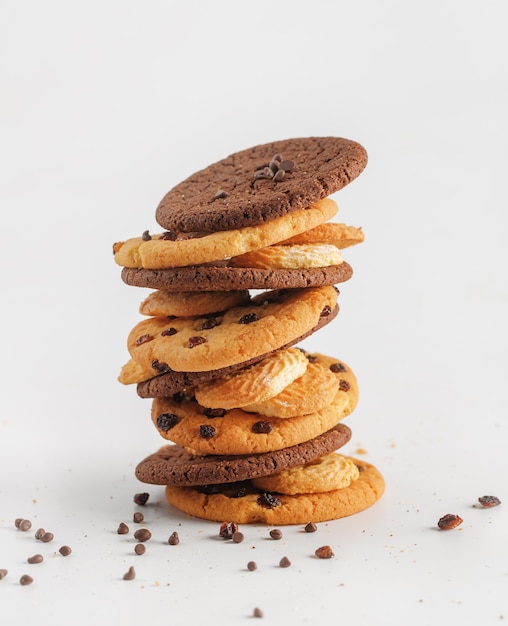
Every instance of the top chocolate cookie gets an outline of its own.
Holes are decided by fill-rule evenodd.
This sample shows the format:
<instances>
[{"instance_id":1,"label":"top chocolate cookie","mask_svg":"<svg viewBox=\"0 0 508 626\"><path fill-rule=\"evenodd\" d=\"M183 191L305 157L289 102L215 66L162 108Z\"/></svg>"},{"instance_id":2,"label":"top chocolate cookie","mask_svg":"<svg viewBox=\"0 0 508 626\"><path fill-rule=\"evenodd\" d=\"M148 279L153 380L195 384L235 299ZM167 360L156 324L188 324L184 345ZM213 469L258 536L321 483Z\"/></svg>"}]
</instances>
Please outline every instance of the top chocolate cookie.
<instances>
[{"instance_id":1,"label":"top chocolate cookie","mask_svg":"<svg viewBox=\"0 0 508 626\"><path fill-rule=\"evenodd\" d=\"M344 187L362 172L367 162L367 153L360 144L346 139L333 137L310 137L278 141L253 147L233 154L194 174L173 188L164 196L156 210L156 221L166 229L179 232L211 232L258 225L297 210L304 209Z\"/></svg>"}]
</instances>

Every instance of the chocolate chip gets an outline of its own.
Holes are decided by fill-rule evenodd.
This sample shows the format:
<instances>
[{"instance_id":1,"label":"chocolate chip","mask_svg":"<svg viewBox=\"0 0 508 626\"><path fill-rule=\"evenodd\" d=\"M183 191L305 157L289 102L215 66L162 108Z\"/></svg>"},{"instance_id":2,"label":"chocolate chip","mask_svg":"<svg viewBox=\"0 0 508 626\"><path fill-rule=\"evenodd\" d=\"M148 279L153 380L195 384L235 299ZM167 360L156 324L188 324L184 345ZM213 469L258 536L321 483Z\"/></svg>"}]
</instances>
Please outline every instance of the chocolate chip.
<instances>
[{"instance_id":1,"label":"chocolate chip","mask_svg":"<svg viewBox=\"0 0 508 626\"><path fill-rule=\"evenodd\" d=\"M70 555L72 552L72 550L69 546L65 545L64 545L59 548L59 553L63 556L65 557Z\"/></svg>"},{"instance_id":2,"label":"chocolate chip","mask_svg":"<svg viewBox=\"0 0 508 626\"><path fill-rule=\"evenodd\" d=\"M16 518L14 524L15 527L19 529L20 524L23 520L23 518Z\"/></svg>"},{"instance_id":3,"label":"chocolate chip","mask_svg":"<svg viewBox=\"0 0 508 626\"><path fill-rule=\"evenodd\" d=\"M36 540L40 540L42 536L43 536L45 532L44 528L40 528L35 532L34 537Z\"/></svg>"},{"instance_id":4,"label":"chocolate chip","mask_svg":"<svg viewBox=\"0 0 508 626\"><path fill-rule=\"evenodd\" d=\"M223 522L220 527L219 534L222 538L227 539L231 539L234 533L238 532L238 525L234 522Z\"/></svg>"},{"instance_id":5,"label":"chocolate chip","mask_svg":"<svg viewBox=\"0 0 508 626\"><path fill-rule=\"evenodd\" d=\"M19 583L23 586L29 585L33 582L33 578L31 576L27 575L22 575L19 581Z\"/></svg>"},{"instance_id":6,"label":"chocolate chip","mask_svg":"<svg viewBox=\"0 0 508 626\"><path fill-rule=\"evenodd\" d=\"M266 434L270 433L273 429L273 425L271 422L263 421L259 421L253 424L251 429L253 433L260 434Z\"/></svg>"},{"instance_id":7,"label":"chocolate chip","mask_svg":"<svg viewBox=\"0 0 508 626\"><path fill-rule=\"evenodd\" d=\"M27 561L30 564L35 564L43 562L43 556L39 554L36 554L31 557L28 558Z\"/></svg>"},{"instance_id":8,"label":"chocolate chip","mask_svg":"<svg viewBox=\"0 0 508 626\"><path fill-rule=\"evenodd\" d=\"M232 541L235 543L240 543L244 541L244 535L242 532L238 531L237 531L233 533L232 537Z\"/></svg>"},{"instance_id":9,"label":"chocolate chip","mask_svg":"<svg viewBox=\"0 0 508 626\"><path fill-rule=\"evenodd\" d=\"M134 495L133 502L138 505L142 506L146 504L149 498L149 493L145 492L141 492L143 493L137 493Z\"/></svg>"},{"instance_id":10,"label":"chocolate chip","mask_svg":"<svg viewBox=\"0 0 508 626\"><path fill-rule=\"evenodd\" d=\"M304 527L305 532L309 533L316 532L317 530L317 526L314 522L310 522Z\"/></svg>"},{"instance_id":11,"label":"chocolate chip","mask_svg":"<svg viewBox=\"0 0 508 626\"><path fill-rule=\"evenodd\" d=\"M134 538L139 541L141 542L145 542L151 539L152 535L150 531L149 530L145 528L141 528L134 533Z\"/></svg>"},{"instance_id":12,"label":"chocolate chip","mask_svg":"<svg viewBox=\"0 0 508 626\"><path fill-rule=\"evenodd\" d=\"M259 495L257 499L257 503L264 508L271 509L278 507L281 503L281 501L270 493L264 493Z\"/></svg>"},{"instance_id":13,"label":"chocolate chip","mask_svg":"<svg viewBox=\"0 0 508 626\"><path fill-rule=\"evenodd\" d=\"M8 570L6 569L0 569L0 580L2 580L8 574Z\"/></svg>"},{"instance_id":14,"label":"chocolate chip","mask_svg":"<svg viewBox=\"0 0 508 626\"><path fill-rule=\"evenodd\" d=\"M211 419L215 418L222 417L226 414L226 410L218 408L214 409L210 408L205 408L207 409L204 409L203 413L207 418Z\"/></svg>"},{"instance_id":15,"label":"chocolate chip","mask_svg":"<svg viewBox=\"0 0 508 626\"><path fill-rule=\"evenodd\" d=\"M274 161L278 161L280 163L283 159L283 158L281 154L277 154L272 157L273 162Z\"/></svg>"},{"instance_id":16,"label":"chocolate chip","mask_svg":"<svg viewBox=\"0 0 508 626\"><path fill-rule=\"evenodd\" d=\"M143 513L139 512L135 512L133 515L133 521L136 523L140 523L144 521L144 517Z\"/></svg>"},{"instance_id":17,"label":"chocolate chip","mask_svg":"<svg viewBox=\"0 0 508 626\"><path fill-rule=\"evenodd\" d=\"M150 334L146 334L142 335L136 339L135 344L136 345L138 346L151 341L154 339L154 336Z\"/></svg>"},{"instance_id":18,"label":"chocolate chip","mask_svg":"<svg viewBox=\"0 0 508 626\"><path fill-rule=\"evenodd\" d=\"M485 495L487 496L482 496L478 498L478 502L485 508L489 508L500 505L501 501L495 496Z\"/></svg>"},{"instance_id":19,"label":"chocolate chip","mask_svg":"<svg viewBox=\"0 0 508 626\"><path fill-rule=\"evenodd\" d=\"M257 618L263 618L264 615L262 610L260 608L256 607L253 612L253 616Z\"/></svg>"},{"instance_id":20,"label":"chocolate chip","mask_svg":"<svg viewBox=\"0 0 508 626\"><path fill-rule=\"evenodd\" d=\"M247 563L247 567L248 571L255 571L257 568L257 563L254 561L250 561Z\"/></svg>"},{"instance_id":21,"label":"chocolate chip","mask_svg":"<svg viewBox=\"0 0 508 626\"><path fill-rule=\"evenodd\" d=\"M138 555L143 555L146 551L146 547L144 544L140 543L137 543L134 548L134 552Z\"/></svg>"},{"instance_id":22,"label":"chocolate chip","mask_svg":"<svg viewBox=\"0 0 508 626\"><path fill-rule=\"evenodd\" d=\"M173 532L172 532L168 539L168 544L171 545L178 545L179 543L179 536L177 532L175 531Z\"/></svg>"},{"instance_id":23,"label":"chocolate chip","mask_svg":"<svg viewBox=\"0 0 508 626\"><path fill-rule=\"evenodd\" d=\"M442 530L448 530L453 529L460 525L464 521L460 516L453 514L446 514L438 520L437 526Z\"/></svg>"},{"instance_id":24,"label":"chocolate chip","mask_svg":"<svg viewBox=\"0 0 508 626\"><path fill-rule=\"evenodd\" d=\"M151 362L151 367L161 374L171 371L171 369L167 363L160 362L159 360L155 359Z\"/></svg>"},{"instance_id":25,"label":"chocolate chip","mask_svg":"<svg viewBox=\"0 0 508 626\"><path fill-rule=\"evenodd\" d=\"M127 534L129 533L129 529L127 525L123 522L121 522L118 527L117 532L117 534L124 535L122 534Z\"/></svg>"},{"instance_id":26,"label":"chocolate chip","mask_svg":"<svg viewBox=\"0 0 508 626\"><path fill-rule=\"evenodd\" d=\"M176 328L172 327L168 328L161 332L161 336L172 336L176 334L177 332Z\"/></svg>"},{"instance_id":27,"label":"chocolate chip","mask_svg":"<svg viewBox=\"0 0 508 626\"><path fill-rule=\"evenodd\" d=\"M40 538L40 539L43 543L47 543L52 541L54 538L54 537L53 533L49 532L45 532Z\"/></svg>"},{"instance_id":28,"label":"chocolate chip","mask_svg":"<svg viewBox=\"0 0 508 626\"><path fill-rule=\"evenodd\" d=\"M351 387L349 382L343 379L340 379L339 384L339 390L344 391L349 391Z\"/></svg>"},{"instance_id":29,"label":"chocolate chip","mask_svg":"<svg viewBox=\"0 0 508 626\"><path fill-rule=\"evenodd\" d=\"M224 190L220 189L215 194L213 199L222 199L228 197L228 193Z\"/></svg>"},{"instance_id":30,"label":"chocolate chip","mask_svg":"<svg viewBox=\"0 0 508 626\"><path fill-rule=\"evenodd\" d=\"M268 166L272 171L275 175L278 171L280 162L274 159L272 159L269 164Z\"/></svg>"},{"instance_id":31,"label":"chocolate chip","mask_svg":"<svg viewBox=\"0 0 508 626\"><path fill-rule=\"evenodd\" d=\"M314 355L308 354L310 355L306 355L307 360L311 363L314 363L318 361L318 357Z\"/></svg>"},{"instance_id":32,"label":"chocolate chip","mask_svg":"<svg viewBox=\"0 0 508 626\"><path fill-rule=\"evenodd\" d=\"M346 372L347 371L345 366L342 363L339 362L331 364L329 369L334 373Z\"/></svg>"},{"instance_id":33,"label":"chocolate chip","mask_svg":"<svg viewBox=\"0 0 508 626\"><path fill-rule=\"evenodd\" d=\"M283 159L279 164L279 169L286 172L290 172L294 169L295 165L294 161L287 159Z\"/></svg>"},{"instance_id":34,"label":"chocolate chip","mask_svg":"<svg viewBox=\"0 0 508 626\"><path fill-rule=\"evenodd\" d=\"M130 566L128 570L123 576L123 580L133 580L135 577L135 571L134 567Z\"/></svg>"},{"instance_id":35,"label":"chocolate chip","mask_svg":"<svg viewBox=\"0 0 508 626\"><path fill-rule=\"evenodd\" d=\"M285 556L280 560L279 565L280 567L285 568L290 567L291 565L291 563L289 559Z\"/></svg>"},{"instance_id":36,"label":"chocolate chip","mask_svg":"<svg viewBox=\"0 0 508 626\"><path fill-rule=\"evenodd\" d=\"M238 323L243 324L249 324L254 322L258 320L258 315L254 312L252 312L245 315L239 319Z\"/></svg>"},{"instance_id":37,"label":"chocolate chip","mask_svg":"<svg viewBox=\"0 0 508 626\"><path fill-rule=\"evenodd\" d=\"M207 330L211 329L220 325L221 323L220 319L216 317L211 317L203 322L199 328L199 330Z\"/></svg>"},{"instance_id":38,"label":"chocolate chip","mask_svg":"<svg viewBox=\"0 0 508 626\"><path fill-rule=\"evenodd\" d=\"M330 546L326 545L320 547L315 550L315 554L318 558L325 559L333 558L334 554Z\"/></svg>"},{"instance_id":39,"label":"chocolate chip","mask_svg":"<svg viewBox=\"0 0 508 626\"><path fill-rule=\"evenodd\" d=\"M177 241L177 233L173 231L165 231L159 238L161 240Z\"/></svg>"},{"instance_id":40,"label":"chocolate chip","mask_svg":"<svg viewBox=\"0 0 508 626\"><path fill-rule=\"evenodd\" d=\"M23 531L24 532L28 531L32 526L32 524L30 520L25 519L21 519L19 522L18 526L19 530Z\"/></svg>"},{"instance_id":41,"label":"chocolate chip","mask_svg":"<svg viewBox=\"0 0 508 626\"><path fill-rule=\"evenodd\" d=\"M187 343L187 347L191 349L199 345L203 344L207 342L207 338L200 336L194 336L189 338Z\"/></svg>"},{"instance_id":42,"label":"chocolate chip","mask_svg":"<svg viewBox=\"0 0 508 626\"><path fill-rule=\"evenodd\" d=\"M331 307L328 305L326 305L323 309L320 314L320 317L328 317L331 313Z\"/></svg>"},{"instance_id":43,"label":"chocolate chip","mask_svg":"<svg viewBox=\"0 0 508 626\"><path fill-rule=\"evenodd\" d=\"M279 540L282 538L283 534L281 530L279 529L274 529L270 531L270 537L275 540Z\"/></svg>"},{"instance_id":44,"label":"chocolate chip","mask_svg":"<svg viewBox=\"0 0 508 626\"><path fill-rule=\"evenodd\" d=\"M199 436L204 439L210 439L214 437L216 433L216 429L213 426L204 424L206 425L200 425L199 430Z\"/></svg>"},{"instance_id":45,"label":"chocolate chip","mask_svg":"<svg viewBox=\"0 0 508 626\"><path fill-rule=\"evenodd\" d=\"M274 175L274 174L272 170L269 166L266 166L261 169L256 171L254 175L255 180L256 179L272 179Z\"/></svg>"},{"instance_id":46,"label":"chocolate chip","mask_svg":"<svg viewBox=\"0 0 508 626\"><path fill-rule=\"evenodd\" d=\"M152 239L151 235L150 235L148 230L145 230L142 235L141 237L143 241L148 241Z\"/></svg>"},{"instance_id":47,"label":"chocolate chip","mask_svg":"<svg viewBox=\"0 0 508 626\"><path fill-rule=\"evenodd\" d=\"M164 432L168 431L177 425L180 420L178 416L172 413L163 413L159 414L156 420L156 424L159 429Z\"/></svg>"},{"instance_id":48,"label":"chocolate chip","mask_svg":"<svg viewBox=\"0 0 508 626\"><path fill-rule=\"evenodd\" d=\"M273 179L276 182L280 182L285 178L285 174L284 170L280 169L274 174Z\"/></svg>"}]
</instances>

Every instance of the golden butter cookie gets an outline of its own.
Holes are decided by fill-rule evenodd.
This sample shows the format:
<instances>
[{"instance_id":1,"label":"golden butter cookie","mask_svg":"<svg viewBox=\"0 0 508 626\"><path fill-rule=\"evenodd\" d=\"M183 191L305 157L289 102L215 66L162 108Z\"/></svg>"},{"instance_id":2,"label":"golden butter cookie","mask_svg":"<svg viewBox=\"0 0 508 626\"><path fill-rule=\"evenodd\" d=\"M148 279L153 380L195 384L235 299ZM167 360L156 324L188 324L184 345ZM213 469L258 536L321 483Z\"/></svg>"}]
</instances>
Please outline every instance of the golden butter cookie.
<instances>
[{"instance_id":1,"label":"golden butter cookie","mask_svg":"<svg viewBox=\"0 0 508 626\"><path fill-rule=\"evenodd\" d=\"M175 234L164 233L153 236L135 237L122 242L116 242L113 247L115 262L121 266L131 268L160 269L176 267L190 266L222 260L271 245L312 228L328 220L336 214L338 205L332 200L326 198L305 209L299 210L258 226L249 226L233 230L212 232L213 233L198 236L181 238Z\"/></svg>"},{"instance_id":2,"label":"golden butter cookie","mask_svg":"<svg viewBox=\"0 0 508 626\"><path fill-rule=\"evenodd\" d=\"M302 351L296 348L290 348L277 352L249 367L236 372L211 383L200 385L194 390L195 398L202 407L230 409L242 407L253 402L260 402L268 399L278 394L296 379L304 374L308 364L308 360Z\"/></svg>"},{"instance_id":3,"label":"golden butter cookie","mask_svg":"<svg viewBox=\"0 0 508 626\"><path fill-rule=\"evenodd\" d=\"M148 318L137 324L128 337L128 349L130 356L144 368L152 367L155 373L163 373L171 370L191 372L217 369L239 363L280 348L314 328L322 316L328 317L336 305L337 291L331 286L298 290L285 290L260 294L243 306L235 307L215 317L178 318L174 319L158 318Z\"/></svg>"},{"instance_id":4,"label":"golden butter cookie","mask_svg":"<svg viewBox=\"0 0 508 626\"><path fill-rule=\"evenodd\" d=\"M317 243L315 244L281 245L275 245L241 255L231 259L231 265L235 267L248 267L266 269L301 269L339 265L344 261L339 249L331 244Z\"/></svg>"},{"instance_id":5,"label":"golden butter cookie","mask_svg":"<svg viewBox=\"0 0 508 626\"><path fill-rule=\"evenodd\" d=\"M306 464L285 469L275 474L251 479L252 485L261 491L289 495L326 492L347 487L360 476L358 468L351 458L333 452L313 460Z\"/></svg>"},{"instance_id":6,"label":"golden butter cookie","mask_svg":"<svg viewBox=\"0 0 508 626\"><path fill-rule=\"evenodd\" d=\"M200 316L219 312L248 302L250 298L248 290L222 291L192 291L170 292L158 290L150 293L140 305L139 312L144 316L165 317L172 316L179 317Z\"/></svg>"},{"instance_id":7,"label":"golden butter cookie","mask_svg":"<svg viewBox=\"0 0 508 626\"><path fill-rule=\"evenodd\" d=\"M293 245L326 243L331 244L341 249L363 242L365 237L361 228L351 226L341 223L335 223L327 222L317 226L314 228L299 234L279 243L279 245Z\"/></svg>"},{"instance_id":8,"label":"golden butter cookie","mask_svg":"<svg viewBox=\"0 0 508 626\"><path fill-rule=\"evenodd\" d=\"M342 361L320 354L315 353L305 355L310 362L304 374L289 385L279 394L264 401L259 401L242 407L244 411L259 413L268 417L288 418L315 412L331 403L339 390L345 390L356 395L354 402L356 406L358 389L356 378L351 369Z\"/></svg>"},{"instance_id":9,"label":"golden butter cookie","mask_svg":"<svg viewBox=\"0 0 508 626\"><path fill-rule=\"evenodd\" d=\"M364 461L352 459L359 469L358 478L345 488L319 493L292 495L282 495L256 490L249 481L234 483L227 485L211 485L206 488L166 486L166 497L170 504L187 514L198 518L220 522L227 521L239 524L256 523L264 523L268 525L283 525L306 524L310 522L321 522L346 517L363 511L378 501L384 492L385 486L384 478L376 467Z\"/></svg>"},{"instance_id":10,"label":"golden butter cookie","mask_svg":"<svg viewBox=\"0 0 508 626\"><path fill-rule=\"evenodd\" d=\"M348 139L333 137L309 137L283 140L252 147L233 154L195 173L169 191L162 200L156 210L156 221L167 229L184 232L229 230L264 223L296 210L307 208L311 204L343 188L361 173L367 162L367 153L361 145Z\"/></svg>"},{"instance_id":11,"label":"golden butter cookie","mask_svg":"<svg viewBox=\"0 0 508 626\"><path fill-rule=\"evenodd\" d=\"M163 438L190 449L197 454L244 454L269 452L298 444L314 438L333 427L355 409L358 399L358 390L355 377L349 369L349 383L338 389L332 402L318 411L309 414L286 418L267 417L256 413L249 413L241 409L211 409L203 407L193 400L189 400L182 394L176 394L171 398L154 398L152 405L152 421Z\"/></svg>"}]
</instances>

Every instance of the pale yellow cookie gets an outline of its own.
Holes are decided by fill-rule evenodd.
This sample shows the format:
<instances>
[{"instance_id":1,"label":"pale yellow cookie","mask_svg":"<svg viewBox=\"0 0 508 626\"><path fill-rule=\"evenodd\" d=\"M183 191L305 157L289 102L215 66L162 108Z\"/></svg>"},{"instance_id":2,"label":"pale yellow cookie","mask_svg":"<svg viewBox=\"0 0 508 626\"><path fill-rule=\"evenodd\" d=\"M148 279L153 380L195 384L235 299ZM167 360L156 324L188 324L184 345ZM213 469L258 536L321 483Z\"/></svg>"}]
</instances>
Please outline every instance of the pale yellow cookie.
<instances>
[{"instance_id":1,"label":"pale yellow cookie","mask_svg":"<svg viewBox=\"0 0 508 626\"><path fill-rule=\"evenodd\" d=\"M316 202L307 209L295 211L257 226L252 226L234 230L215 232L198 237L172 240L162 234L154 235L149 241L141 237L132 238L124 242L116 242L113 247L115 262L120 266L132 268L159 269L196 265L222 260L254 250L269 246L319 225L334 216L337 211L337 204L328 198Z\"/></svg>"},{"instance_id":2,"label":"pale yellow cookie","mask_svg":"<svg viewBox=\"0 0 508 626\"><path fill-rule=\"evenodd\" d=\"M338 292L331 286L263 293L256 296L246 305L233 308L214 318L206 317L168 319L156 317L143 320L129 333L128 348L131 358L136 361L144 368L154 368L154 375L172 370L190 372L215 370L246 361L271 352L291 343L312 330L323 317L329 317L336 304Z\"/></svg>"},{"instance_id":3,"label":"pale yellow cookie","mask_svg":"<svg viewBox=\"0 0 508 626\"><path fill-rule=\"evenodd\" d=\"M328 222L319 225L309 230L278 243L281 245L312 244L315 243L326 243L334 245L338 248L341 249L360 243L364 241L364 234L361 228L355 227L340 223L332 223Z\"/></svg>"},{"instance_id":4,"label":"pale yellow cookie","mask_svg":"<svg viewBox=\"0 0 508 626\"><path fill-rule=\"evenodd\" d=\"M260 269L301 269L339 265L344 261L339 249L333 244L318 244L276 245L257 250L232 258L230 263L234 267L250 267Z\"/></svg>"},{"instance_id":5,"label":"pale yellow cookie","mask_svg":"<svg viewBox=\"0 0 508 626\"><path fill-rule=\"evenodd\" d=\"M126 385L134 384L148 380L154 376L154 370L150 367L144 367L130 358L129 361L122 366L120 374L118 377L119 382Z\"/></svg>"},{"instance_id":6,"label":"pale yellow cookie","mask_svg":"<svg viewBox=\"0 0 508 626\"><path fill-rule=\"evenodd\" d=\"M244 454L268 452L278 450L310 440L332 428L354 410L358 400L358 390L354 374L349 370L342 374L345 383L339 387L332 402L320 410L310 414L287 418L271 418L255 413L250 413L238 408L229 410L221 409L210 409L203 407L196 402L179 396L172 398L154 398L152 405L152 420L162 437L187 448L198 454Z\"/></svg>"},{"instance_id":7,"label":"pale yellow cookie","mask_svg":"<svg viewBox=\"0 0 508 626\"><path fill-rule=\"evenodd\" d=\"M278 352L247 368L241 370L210 383L198 386L195 390L195 398L203 407L229 409L242 407L253 402L261 402L278 394L296 379L304 374L308 364L308 360L301 350L294 348L289 348Z\"/></svg>"},{"instance_id":8,"label":"pale yellow cookie","mask_svg":"<svg viewBox=\"0 0 508 626\"><path fill-rule=\"evenodd\" d=\"M359 470L351 458L335 453L331 453L305 465L288 468L276 474L251 479L252 484L257 488L263 491L291 495L326 492L347 487L359 477Z\"/></svg>"},{"instance_id":9,"label":"pale yellow cookie","mask_svg":"<svg viewBox=\"0 0 508 626\"><path fill-rule=\"evenodd\" d=\"M259 413L268 417L288 418L300 415L304 415L318 411L332 402L340 389L357 389L357 382L354 374L349 367L339 360L320 354L307 354L307 358L310 362L303 376L297 379L283 390L280 394L262 402L253 403L242 407L244 411Z\"/></svg>"},{"instance_id":10,"label":"pale yellow cookie","mask_svg":"<svg viewBox=\"0 0 508 626\"><path fill-rule=\"evenodd\" d=\"M249 481L228 485L214 486L213 491L202 488L166 486L166 499L178 509L194 517L219 522L227 521L239 524L262 523L273 526L315 523L346 517L363 511L379 500L385 489L384 477L374 465L352 458L359 471L358 478L343 488L325 492L294 495L274 494L255 490Z\"/></svg>"},{"instance_id":11,"label":"pale yellow cookie","mask_svg":"<svg viewBox=\"0 0 508 626\"><path fill-rule=\"evenodd\" d=\"M143 315L164 317L171 316L180 317L197 316L220 312L245 303L249 300L249 290L225 291L170 292L158 290L150 293L140 305L139 312Z\"/></svg>"}]
</instances>

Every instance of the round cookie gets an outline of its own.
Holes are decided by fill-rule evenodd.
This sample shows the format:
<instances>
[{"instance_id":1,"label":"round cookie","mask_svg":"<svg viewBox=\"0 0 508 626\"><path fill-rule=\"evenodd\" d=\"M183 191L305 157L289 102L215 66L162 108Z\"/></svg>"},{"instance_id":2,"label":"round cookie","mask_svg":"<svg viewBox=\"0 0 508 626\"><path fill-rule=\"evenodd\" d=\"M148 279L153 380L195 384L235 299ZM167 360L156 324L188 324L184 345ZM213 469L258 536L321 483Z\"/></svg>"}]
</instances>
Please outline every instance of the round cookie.
<instances>
[{"instance_id":1,"label":"round cookie","mask_svg":"<svg viewBox=\"0 0 508 626\"><path fill-rule=\"evenodd\" d=\"M177 445L166 445L139 463L135 469L136 476L140 481L151 484L182 486L206 485L242 481L250 478L264 476L310 462L346 444L351 436L351 430L344 423L337 426L309 441L280 450L262 454L230 455L192 455L185 447Z\"/></svg>"},{"instance_id":2,"label":"round cookie","mask_svg":"<svg viewBox=\"0 0 508 626\"><path fill-rule=\"evenodd\" d=\"M248 290L240 290L219 292L215 291L186 291L170 292L158 290L151 293L141 303L139 309L140 314L147 316L168 316L183 317L205 315L219 312L248 302L250 297Z\"/></svg>"},{"instance_id":3,"label":"round cookie","mask_svg":"<svg viewBox=\"0 0 508 626\"><path fill-rule=\"evenodd\" d=\"M286 288L304 288L338 284L349 280L353 274L353 270L347 262L343 261L340 265L316 268L294 269L271 269L237 268L219 264L201 265L156 270L128 268L124 267L121 272L121 278L123 282L130 286L171 291L223 291L249 289L256 290L262 290Z\"/></svg>"},{"instance_id":4,"label":"round cookie","mask_svg":"<svg viewBox=\"0 0 508 626\"><path fill-rule=\"evenodd\" d=\"M172 371L149 378L147 370L142 368L131 359L122 369L122 375L126 369L126 379L119 381L125 384L137 382L137 393L141 398L169 397L182 390L212 381L251 365L269 356L271 352L225 368L196 372L180 372ZM328 316L321 317L316 326L306 333L281 347L282 350L302 341L334 319L338 313L338 305L336 305ZM140 376L136 381L134 375Z\"/></svg>"},{"instance_id":5,"label":"round cookie","mask_svg":"<svg viewBox=\"0 0 508 626\"><path fill-rule=\"evenodd\" d=\"M263 523L270 525L289 525L328 521L352 515L362 511L373 505L383 494L385 487L384 478L376 467L364 461L353 459L359 470L358 478L347 487L327 492L295 495L282 495L263 492L255 489L249 481L227 485L215 485L204 488L166 486L165 493L169 503L189 515L206 520L222 522L227 520L238 524Z\"/></svg>"},{"instance_id":6,"label":"round cookie","mask_svg":"<svg viewBox=\"0 0 508 626\"><path fill-rule=\"evenodd\" d=\"M343 188L363 171L367 162L366 150L359 144L343 138L331 137L309 137L278 141L256 146L233 154L197 172L170 190L162 199L156 210L156 220L163 228L180 232L191 232L228 230L265 223L299 209L305 209L313 203ZM272 177L266 169L271 165L273 174L282 169L282 173ZM276 155L282 158L278 163L271 163Z\"/></svg>"},{"instance_id":7,"label":"round cookie","mask_svg":"<svg viewBox=\"0 0 508 626\"><path fill-rule=\"evenodd\" d=\"M235 307L215 317L178 318L174 319L160 318L148 318L137 324L129 334L127 345L131 358L145 368L152 367L155 373L164 373L170 370L190 372L213 370L243 362L278 349L315 327L322 316L328 317L336 304L337 292L332 286L295 290L283 290L260 294L243 306Z\"/></svg>"},{"instance_id":8,"label":"round cookie","mask_svg":"<svg viewBox=\"0 0 508 626\"><path fill-rule=\"evenodd\" d=\"M208 409L201 406L192 398L188 399L184 394L176 394L171 398L155 398L152 403L151 418L161 437L190 449L199 454L217 454L221 455L236 454L264 453L295 445L314 438L332 428L355 409L358 401L358 388L355 375L348 367L341 374L342 384L338 384L336 393L332 402L318 411L305 415L286 418L267 417L257 413L250 413L238 408L229 410L219 409Z\"/></svg>"}]
</instances>

